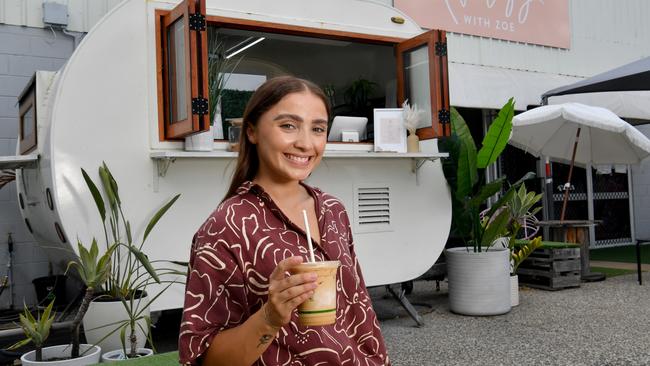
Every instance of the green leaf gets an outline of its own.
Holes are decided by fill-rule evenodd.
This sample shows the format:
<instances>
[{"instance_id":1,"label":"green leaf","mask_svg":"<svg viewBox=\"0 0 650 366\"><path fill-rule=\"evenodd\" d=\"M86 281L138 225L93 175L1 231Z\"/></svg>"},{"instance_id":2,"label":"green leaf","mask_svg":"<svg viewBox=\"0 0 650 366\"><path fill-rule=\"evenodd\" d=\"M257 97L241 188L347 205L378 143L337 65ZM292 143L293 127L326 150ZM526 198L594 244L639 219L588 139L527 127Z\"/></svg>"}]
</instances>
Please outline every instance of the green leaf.
<instances>
[{"instance_id":1,"label":"green leaf","mask_svg":"<svg viewBox=\"0 0 650 366\"><path fill-rule=\"evenodd\" d=\"M481 187L477 195L476 195L470 200L470 204L473 205L479 206L486 201L488 198L493 196L501 191L505 178L501 177Z\"/></svg>"},{"instance_id":2,"label":"green leaf","mask_svg":"<svg viewBox=\"0 0 650 366\"><path fill-rule=\"evenodd\" d=\"M50 316L54 302L54 300L52 300L47 307L46 307L42 316L45 319L50 319ZM53 315L52 318L53 320Z\"/></svg>"},{"instance_id":3,"label":"green leaf","mask_svg":"<svg viewBox=\"0 0 650 366\"><path fill-rule=\"evenodd\" d=\"M452 133L456 135L460 142L457 170L456 189L456 198L462 201L462 199L470 194L474 186L478 181L478 174L476 166L476 146L467 125L462 117L455 108L451 108L451 117Z\"/></svg>"},{"instance_id":4,"label":"green leaf","mask_svg":"<svg viewBox=\"0 0 650 366\"><path fill-rule=\"evenodd\" d=\"M122 349L126 358L128 354L126 350L126 332L127 324L124 324L120 330L120 340L122 345Z\"/></svg>"},{"instance_id":5,"label":"green leaf","mask_svg":"<svg viewBox=\"0 0 650 366\"><path fill-rule=\"evenodd\" d=\"M169 209L176 201L180 196L180 194L179 194L174 197L155 214L150 221L145 230L144 235L142 242L144 243L149 234L154 227L160 219Z\"/></svg>"},{"instance_id":6,"label":"green leaf","mask_svg":"<svg viewBox=\"0 0 650 366\"><path fill-rule=\"evenodd\" d=\"M6 349L8 350L14 350L22 347L32 342L32 339L28 337L29 338L24 339L13 344Z\"/></svg>"},{"instance_id":7,"label":"green leaf","mask_svg":"<svg viewBox=\"0 0 650 366\"><path fill-rule=\"evenodd\" d=\"M497 116L490 126L483 140L481 148L477 156L477 167L483 169L495 162L498 157L505 148L509 140L512 129L512 119L514 115L514 99L510 98L506 104L502 107Z\"/></svg>"},{"instance_id":8,"label":"green leaf","mask_svg":"<svg viewBox=\"0 0 650 366\"><path fill-rule=\"evenodd\" d=\"M154 268L153 268L145 254L133 246L127 246L127 247L135 256L138 260L144 267L153 279L158 283L160 283L160 281L158 277Z\"/></svg>"},{"instance_id":9,"label":"green leaf","mask_svg":"<svg viewBox=\"0 0 650 366\"><path fill-rule=\"evenodd\" d=\"M130 222L127 220L125 225L127 237L128 243L129 245L133 243Z\"/></svg>"},{"instance_id":10,"label":"green leaf","mask_svg":"<svg viewBox=\"0 0 650 366\"><path fill-rule=\"evenodd\" d=\"M107 169L106 170L105 166L100 166L99 169L99 173L102 183L105 192L108 197L109 201L109 203L112 209L115 209L116 205L116 202L115 195L112 190L110 180Z\"/></svg>"},{"instance_id":11,"label":"green leaf","mask_svg":"<svg viewBox=\"0 0 650 366\"><path fill-rule=\"evenodd\" d=\"M503 235L508 224L510 219L510 213L508 209L503 209L492 221L488 221L487 226L481 240L480 246L484 247L490 247L496 239Z\"/></svg>"},{"instance_id":12,"label":"green leaf","mask_svg":"<svg viewBox=\"0 0 650 366\"><path fill-rule=\"evenodd\" d=\"M106 211L103 199L96 185L95 184L82 167L81 169L82 175L92 195L100 215L103 221L105 221L106 215Z\"/></svg>"},{"instance_id":13,"label":"green leaf","mask_svg":"<svg viewBox=\"0 0 650 366\"><path fill-rule=\"evenodd\" d=\"M118 207L121 203L121 201L119 195L118 185L112 174L109 169L105 162L103 162L103 166L107 174L111 190L115 197Z\"/></svg>"}]
</instances>

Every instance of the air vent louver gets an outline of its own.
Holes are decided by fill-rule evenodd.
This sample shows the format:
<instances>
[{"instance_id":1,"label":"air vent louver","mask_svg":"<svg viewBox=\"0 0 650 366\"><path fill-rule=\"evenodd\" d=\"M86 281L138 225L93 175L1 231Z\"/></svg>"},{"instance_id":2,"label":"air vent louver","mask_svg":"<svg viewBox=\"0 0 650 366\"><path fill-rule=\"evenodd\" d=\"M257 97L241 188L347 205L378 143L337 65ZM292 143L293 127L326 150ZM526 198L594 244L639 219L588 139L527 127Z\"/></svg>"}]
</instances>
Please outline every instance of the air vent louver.
<instances>
[{"instance_id":1,"label":"air vent louver","mask_svg":"<svg viewBox=\"0 0 650 366\"><path fill-rule=\"evenodd\" d=\"M370 186L356 187L356 221L358 231L363 232L370 232L390 230L391 226L390 191L390 187L386 185L374 185Z\"/></svg>"}]
</instances>

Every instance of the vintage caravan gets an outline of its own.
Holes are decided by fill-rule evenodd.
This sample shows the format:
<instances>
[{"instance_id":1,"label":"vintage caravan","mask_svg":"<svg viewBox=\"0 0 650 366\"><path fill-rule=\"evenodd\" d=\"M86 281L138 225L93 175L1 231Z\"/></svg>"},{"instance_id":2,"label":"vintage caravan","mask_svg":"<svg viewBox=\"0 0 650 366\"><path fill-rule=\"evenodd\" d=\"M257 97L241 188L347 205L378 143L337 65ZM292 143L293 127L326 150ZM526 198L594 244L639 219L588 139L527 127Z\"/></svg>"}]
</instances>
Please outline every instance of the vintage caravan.
<instances>
[{"instance_id":1,"label":"vintage caravan","mask_svg":"<svg viewBox=\"0 0 650 366\"><path fill-rule=\"evenodd\" d=\"M144 248L151 259L187 261L192 235L224 196L236 157L225 140L214 139L210 151L186 151L183 137L209 129L208 96L208 33L218 34L228 49L241 52L228 88L246 91L268 78L287 73L310 79L329 90L335 114L346 114L344 93L349 84L362 79L374 85L373 105L378 108L399 106L406 97L424 111L419 131L421 153L375 153L372 139L353 143L328 143L322 164L308 181L343 200L351 217L356 247L368 286L398 283L418 277L430 268L442 251L449 232L452 207L440 160L446 155L437 151L437 138L449 133L445 33L434 31L425 32L409 18L392 7L370 1L340 0L211 0L157 1L127 0L116 6L88 33L64 67L56 73L38 73L21 97L21 135L17 156L3 162L3 167L16 166L19 200L26 225L60 269L75 255L77 239L87 243L94 237L103 238L100 220L79 168L85 168L98 182L97 167L105 160L118 181L125 210L135 232L142 234L147 218L176 193L182 195L152 233ZM180 308L183 302L183 284L170 288L153 306L152 310Z\"/></svg>"}]
</instances>

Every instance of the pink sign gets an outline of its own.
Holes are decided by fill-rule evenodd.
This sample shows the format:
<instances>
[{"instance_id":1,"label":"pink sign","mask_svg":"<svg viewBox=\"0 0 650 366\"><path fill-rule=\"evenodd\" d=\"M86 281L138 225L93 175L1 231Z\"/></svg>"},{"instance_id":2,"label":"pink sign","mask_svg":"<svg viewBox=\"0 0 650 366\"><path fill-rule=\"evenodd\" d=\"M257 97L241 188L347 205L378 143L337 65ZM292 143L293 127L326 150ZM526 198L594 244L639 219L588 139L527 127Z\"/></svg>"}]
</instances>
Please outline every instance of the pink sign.
<instances>
[{"instance_id":1,"label":"pink sign","mask_svg":"<svg viewBox=\"0 0 650 366\"><path fill-rule=\"evenodd\" d=\"M447 31L549 46L564 48L570 48L570 29L568 0L394 0L394 6L412 18L422 27L432 29L441 29Z\"/></svg>"}]
</instances>

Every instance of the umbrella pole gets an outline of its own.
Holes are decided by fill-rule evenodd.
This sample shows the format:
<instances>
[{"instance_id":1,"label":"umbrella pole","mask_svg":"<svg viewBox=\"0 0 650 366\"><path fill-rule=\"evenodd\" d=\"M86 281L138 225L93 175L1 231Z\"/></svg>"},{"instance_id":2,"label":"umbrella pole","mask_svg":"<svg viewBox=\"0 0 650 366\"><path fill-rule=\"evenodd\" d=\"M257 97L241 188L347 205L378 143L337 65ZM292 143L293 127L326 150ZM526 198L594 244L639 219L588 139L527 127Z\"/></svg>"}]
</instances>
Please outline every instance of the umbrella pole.
<instances>
[{"instance_id":1,"label":"umbrella pole","mask_svg":"<svg viewBox=\"0 0 650 366\"><path fill-rule=\"evenodd\" d=\"M575 159L581 128L577 128L576 138L574 144L572 156L567 182L565 186L562 209L561 212L560 221L564 221L566 210L567 203L568 201L569 191Z\"/></svg>"}]
</instances>

